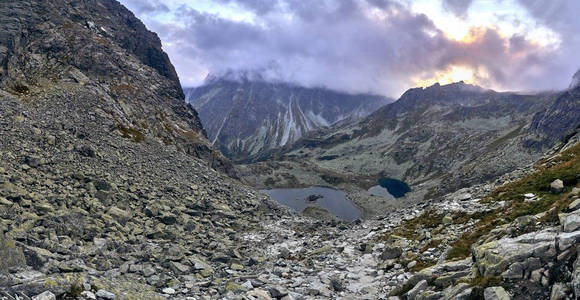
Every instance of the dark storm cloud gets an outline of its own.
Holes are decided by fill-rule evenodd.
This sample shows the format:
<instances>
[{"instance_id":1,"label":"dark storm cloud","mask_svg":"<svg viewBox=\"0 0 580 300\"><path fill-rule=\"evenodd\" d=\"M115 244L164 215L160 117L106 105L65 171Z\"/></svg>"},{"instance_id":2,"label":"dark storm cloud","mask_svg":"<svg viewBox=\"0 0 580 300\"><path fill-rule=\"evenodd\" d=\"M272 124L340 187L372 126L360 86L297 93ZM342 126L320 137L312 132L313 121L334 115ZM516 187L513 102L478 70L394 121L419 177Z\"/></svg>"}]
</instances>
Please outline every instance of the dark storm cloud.
<instances>
[{"instance_id":1,"label":"dark storm cloud","mask_svg":"<svg viewBox=\"0 0 580 300\"><path fill-rule=\"evenodd\" d=\"M474 0L442 0L443 6L444 8L459 17L464 17L467 15L467 11L471 5L473 1Z\"/></svg>"},{"instance_id":2,"label":"dark storm cloud","mask_svg":"<svg viewBox=\"0 0 580 300\"><path fill-rule=\"evenodd\" d=\"M355 92L373 92L395 96L414 84L412 79L427 78L455 66L477 70L478 84L509 89L551 88L551 82L539 82L545 67L552 58L549 52L521 35L504 37L493 29L480 28L473 31L471 42L463 43L448 39L426 15L413 13L403 4L390 0L339 0L317 1L291 0L266 1L252 0L213 0L218 2L246 8L256 14L255 22L237 21L217 15L200 12L190 7L182 6L174 11L175 19L170 22L162 22L151 19L147 24L160 35L184 83L188 85L199 83L199 78L208 73L220 74L235 70L259 70L266 79L289 81L308 86L321 86ZM466 11L470 1L445 1L449 5L454 4L458 13Z\"/></svg>"}]
</instances>

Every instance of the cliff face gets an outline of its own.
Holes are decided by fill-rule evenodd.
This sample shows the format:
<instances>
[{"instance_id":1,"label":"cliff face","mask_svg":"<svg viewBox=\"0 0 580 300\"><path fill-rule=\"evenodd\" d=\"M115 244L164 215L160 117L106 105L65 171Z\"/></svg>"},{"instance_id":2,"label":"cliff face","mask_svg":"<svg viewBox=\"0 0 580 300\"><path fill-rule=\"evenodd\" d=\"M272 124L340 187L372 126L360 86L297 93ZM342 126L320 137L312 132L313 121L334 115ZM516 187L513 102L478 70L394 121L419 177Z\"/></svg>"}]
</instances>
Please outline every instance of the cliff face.
<instances>
[{"instance_id":1,"label":"cliff face","mask_svg":"<svg viewBox=\"0 0 580 300\"><path fill-rule=\"evenodd\" d=\"M320 88L308 88L285 83L271 83L260 80L215 78L203 86L186 90L186 100L199 111L202 122L208 133L210 140L229 158L236 161L249 161L260 157L272 150L289 145L310 132L341 122L354 122L368 115L390 101L387 97L366 94L352 95Z\"/></svg>"},{"instance_id":2,"label":"cliff face","mask_svg":"<svg viewBox=\"0 0 580 300\"><path fill-rule=\"evenodd\" d=\"M110 130L138 142L155 141L174 146L191 155L206 160L213 167L233 174L231 164L207 142L201 123L194 109L185 103L183 93L176 73L166 54L162 51L159 37L151 32L128 10L114 0L67 1L10 1L3 1L0 13L3 17L0 21L0 88L19 97L35 98L53 89L66 90L72 88L78 88L94 94L95 109L102 103L107 103L100 108L99 113L105 114L110 121Z\"/></svg>"},{"instance_id":3,"label":"cliff face","mask_svg":"<svg viewBox=\"0 0 580 300\"><path fill-rule=\"evenodd\" d=\"M580 126L580 87L577 83L578 79L580 73L576 73L571 84L569 89L559 93L554 101L544 110L537 113L532 120L530 127L530 132L534 134L533 138L526 141L526 146L530 148L535 148L561 142L574 133Z\"/></svg>"}]
</instances>

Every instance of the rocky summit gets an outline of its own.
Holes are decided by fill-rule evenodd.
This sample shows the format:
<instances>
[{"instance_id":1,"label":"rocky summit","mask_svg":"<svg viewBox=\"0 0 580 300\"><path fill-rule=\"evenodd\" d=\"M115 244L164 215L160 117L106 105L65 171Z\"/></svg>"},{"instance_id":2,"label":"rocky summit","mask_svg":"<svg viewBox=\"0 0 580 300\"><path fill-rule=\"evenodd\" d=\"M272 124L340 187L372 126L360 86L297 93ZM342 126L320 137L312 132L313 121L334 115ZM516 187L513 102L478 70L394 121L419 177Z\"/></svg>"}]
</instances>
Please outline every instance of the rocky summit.
<instances>
[{"instance_id":1,"label":"rocky summit","mask_svg":"<svg viewBox=\"0 0 580 300\"><path fill-rule=\"evenodd\" d=\"M405 119L414 109L435 123L434 107L446 112L446 124L462 123L461 136L478 130L470 116L491 115L498 128L480 132L478 143L489 146L487 155L527 150L524 159L530 164L513 165L484 177L471 176L462 189L448 187L396 210L348 222L331 217L321 208L313 209L312 218L292 212L247 184L249 168L266 170L273 165L295 171L316 171L329 180L358 179L291 161L275 161L238 169L209 143L196 111L187 104L176 73L159 41L134 15L115 0L6 0L0 7L0 299L441 299L578 299L580 295L580 146L574 104L578 99L577 87L554 94L530 97L498 94L462 84L411 91L400 103L389 106L395 118L385 124L371 123L388 110L381 109L359 123L356 140L396 133L405 143L418 143L421 139L409 122L422 118ZM392 148L402 162L424 156ZM446 137L444 126L430 128L441 141ZM509 100L496 112L497 99ZM326 144L336 152L335 138ZM427 176L427 170L408 168Z\"/></svg>"}]
</instances>

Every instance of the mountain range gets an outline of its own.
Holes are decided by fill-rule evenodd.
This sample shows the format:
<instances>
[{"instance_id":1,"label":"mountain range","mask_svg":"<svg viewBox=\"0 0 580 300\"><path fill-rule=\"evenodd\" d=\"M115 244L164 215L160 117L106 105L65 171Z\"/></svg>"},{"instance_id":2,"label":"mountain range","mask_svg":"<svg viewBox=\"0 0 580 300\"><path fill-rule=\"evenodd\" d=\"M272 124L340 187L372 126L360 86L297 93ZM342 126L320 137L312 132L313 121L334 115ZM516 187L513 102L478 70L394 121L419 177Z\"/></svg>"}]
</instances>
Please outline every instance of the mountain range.
<instances>
[{"instance_id":1,"label":"mountain range","mask_svg":"<svg viewBox=\"0 0 580 300\"><path fill-rule=\"evenodd\" d=\"M442 86L438 84L425 88L414 88L407 91L396 101L382 107L367 117L358 122L336 126L310 133L291 145L272 153L261 162L240 166L241 172L253 185L263 187L279 187L302 186L314 184L336 186L342 189L365 190L376 184L378 179L386 177L402 180L415 187L407 200L413 202L455 191L478 182L484 182L533 163L547 151L574 133L580 123L577 88L564 91L533 94L497 92L461 82ZM359 204L373 214L381 214L383 204L378 203L365 193L356 192Z\"/></svg>"},{"instance_id":2,"label":"mountain range","mask_svg":"<svg viewBox=\"0 0 580 300\"><path fill-rule=\"evenodd\" d=\"M229 158L235 161L250 161L256 159L270 151L291 144L309 132L343 122L354 122L368 115L391 100L385 97L365 94L353 95L320 88L308 88L286 83L270 83L251 76L231 76L211 77L202 87L185 89L186 99L198 112L201 120L211 142Z\"/></svg>"}]
</instances>

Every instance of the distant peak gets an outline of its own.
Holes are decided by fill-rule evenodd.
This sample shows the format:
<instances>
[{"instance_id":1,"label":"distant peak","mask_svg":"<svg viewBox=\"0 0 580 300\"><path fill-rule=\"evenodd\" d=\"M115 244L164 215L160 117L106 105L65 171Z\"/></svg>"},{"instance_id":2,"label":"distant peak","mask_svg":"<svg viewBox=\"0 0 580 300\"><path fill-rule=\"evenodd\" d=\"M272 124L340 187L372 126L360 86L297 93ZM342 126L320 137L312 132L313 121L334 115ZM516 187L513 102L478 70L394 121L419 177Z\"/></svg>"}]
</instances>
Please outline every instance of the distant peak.
<instances>
[{"instance_id":1,"label":"distant peak","mask_svg":"<svg viewBox=\"0 0 580 300\"><path fill-rule=\"evenodd\" d=\"M462 80L460 81L442 85L440 83L436 83L425 89L440 89L444 91L462 91L479 92L483 92L487 90L479 86L467 83Z\"/></svg>"},{"instance_id":2,"label":"distant peak","mask_svg":"<svg viewBox=\"0 0 580 300\"><path fill-rule=\"evenodd\" d=\"M257 70L234 70L230 69L220 73L210 73L206 76L205 81L206 84L216 82L221 80L226 81L246 82L253 81L265 81L261 71Z\"/></svg>"}]
</instances>

